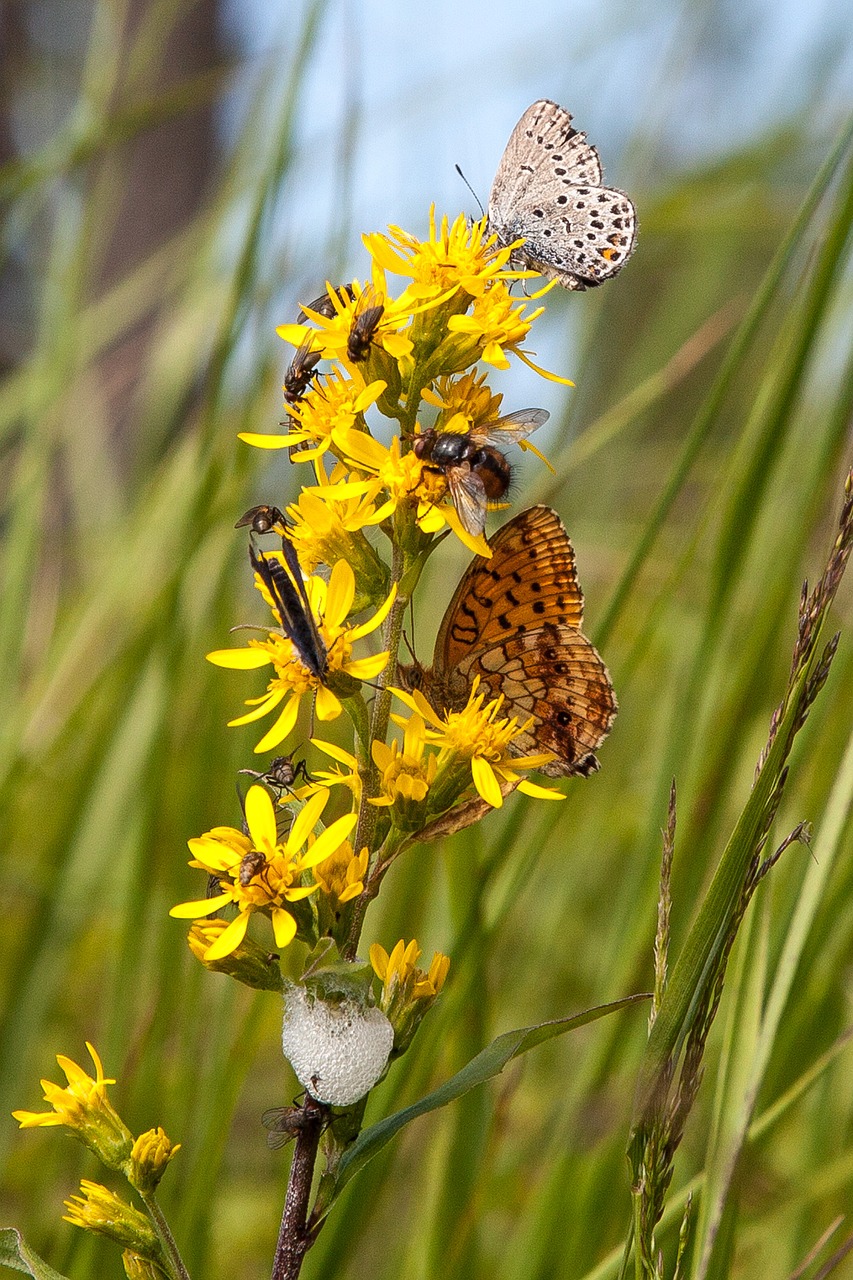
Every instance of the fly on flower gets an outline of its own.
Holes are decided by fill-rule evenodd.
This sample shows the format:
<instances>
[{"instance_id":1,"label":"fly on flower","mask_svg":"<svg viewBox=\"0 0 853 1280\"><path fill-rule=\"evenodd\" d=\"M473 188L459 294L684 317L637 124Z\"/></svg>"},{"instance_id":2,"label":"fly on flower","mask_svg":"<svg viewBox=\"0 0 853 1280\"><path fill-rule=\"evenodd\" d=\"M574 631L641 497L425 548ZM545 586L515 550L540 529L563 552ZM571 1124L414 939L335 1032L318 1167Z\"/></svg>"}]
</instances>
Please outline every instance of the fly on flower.
<instances>
[{"instance_id":1,"label":"fly on flower","mask_svg":"<svg viewBox=\"0 0 853 1280\"><path fill-rule=\"evenodd\" d=\"M377 302L378 295L373 286L369 286L362 294L355 308L347 344L347 356L353 363L360 363L367 359L374 335L382 319L385 309L384 303Z\"/></svg>"},{"instance_id":2,"label":"fly on flower","mask_svg":"<svg viewBox=\"0 0 853 1280\"><path fill-rule=\"evenodd\" d=\"M476 537L484 532L487 508L505 499L512 481L511 465L499 446L509 443L521 443L550 417L548 412L540 409L525 409L464 432L431 428L414 438L413 452L429 469L442 474L447 481L451 497L462 525L468 533Z\"/></svg>"},{"instance_id":3,"label":"fly on flower","mask_svg":"<svg viewBox=\"0 0 853 1280\"><path fill-rule=\"evenodd\" d=\"M284 538L287 528L286 519L283 512L275 506L265 504L261 504L249 509L235 524L235 528L248 527L257 535L264 535L270 532L277 532Z\"/></svg>"},{"instance_id":4,"label":"fly on flower","mask_svg":"<svg viewBox=\"0 0 853 1280\"><path fill-rule=\"evenodd\" d=\"M274 758L265 772L243 768L237 772L250 776L265 784L280 796L287 792L293 795L293 788L300 775L307 786L313 782L313 776L309 773L304 759L294 762L294 755L282 755Z\"/></svg>"},{"instance_id":5,"label":"fly on flower","mask_svg":"<svg viewBox=\"0 0 853 1280\"><path fill-rule=\"evenodd\" d=\"M313 340L309 336L298 348L285 374L283 389L285 402L289 405L296 405L306 393L314 377L321 358L321 352L313 349ZM334 313L334 307L330 295L326 292L307 305L307 310L315 312L330 318ZM352 286L342 286L337 292L352 298ZM303 323L308 317L305 310L300 309L297 319L297 323Z\"/></svg>"}]
</instances>

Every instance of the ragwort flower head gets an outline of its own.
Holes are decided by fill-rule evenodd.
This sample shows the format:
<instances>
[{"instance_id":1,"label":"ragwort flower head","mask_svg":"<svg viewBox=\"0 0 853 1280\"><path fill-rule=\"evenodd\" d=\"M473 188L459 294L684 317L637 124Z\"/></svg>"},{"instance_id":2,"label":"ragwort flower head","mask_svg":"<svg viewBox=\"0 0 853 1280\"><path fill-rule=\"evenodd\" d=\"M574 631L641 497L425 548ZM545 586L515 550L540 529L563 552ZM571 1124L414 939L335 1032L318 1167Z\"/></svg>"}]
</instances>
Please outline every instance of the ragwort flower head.
<instances>
[{"instance_id":1,"label":"ragwort flower head","mask_svg":"<svg viewBox=\"0 0 853 1280\"><path fill-rule=\"evenodd\" d=\"M380 795L369 802L375 806L393 808L399 826L416 830L425 826L425 802L437 772L438 756L434 749L427 750L426 725L421 717L415 713L406 723L403 744L396 740L389 745L376 739L372 746L372 757L380 772Z\"/></svg>"},{"instance_id":2,"label":"ragwort flower head","mask_svg":"<svg viewBox=\"0 0 853 1280\"><path fill-rule=\"evenodd\" d=\"M395 226L389 227L390 236L377 233L363 237L365 245L378 266L395 274L411 277L413 282L408 291L416 297L440 300L459 289L476 298L495 280L518 278L519 272L503 270L510 256L511 248L498 248L496 236L488 234L486 218L470 224L464 215L459 215L451 226L446 215L437 226L433 205L430 211L429 237L425 242Z\"/></svg>"},{"instance_id":3,"label":"ragwort flower head","mask_svg":"<svg viewBox=\"0 0 853 1280\"><path fill-rule=\"evenodd\" d=\"M252 710L230 721L228 725L237 726L258 720L284 705L275 723L255 747L256 753L274 749L292 732L297 720L301 699L307 694L316 695L315 711L319 720L333 720L341 713L342 703L331 686L338 675L357 681L372 679L382 671L387 661L387 651L360 659L352 658L353 643L378 628L388 614L396 595L395 585L383 604L370 620L357 626L346 625L355 597L355 578L351 565L342 559L334 565L327 585L319 576L312 576L305 585L309 601L325 651L325 670L322 676L315 675L306 665L293 641L279 629L270 631L265 639L250 639L245 648L217 650L207 655L208 661L220 667L249 670L271 665L275 671L263 696L246 700ZM256 578L256 584L271 606L271 601L264 585Z\"/></svg>"},{"instance_id":4,"label":"ragwort flower head","mask_svg":"<svg viewBox=\"0 0 853 1280\"><path fill-rule=\"evenodd\" d=\"M544 752L528 756L513 756L510 749L513 740L529 729L532 719L520 724L516 717L501 716L503 696L486 702L487 690L479 690L480 678L475 676L467 705L460 711L447 711L442 714L433 709L419 689L410 693L395 688L394 693L434 728L426 730L427 741L440 746L439 768L455 771L461 762L468 762L472 782L481 798L494 808L501 807L505 795L516 789L525 794L544 799L564 799L563 793L537 785L523 778L523 772L539 768L553 759L553 752ZM394 715L393 720L402 726L407 725L404 718ZM439 791L440 775L435 790Z\"/></svg>"},{"instance_id":5,"label":"ragwort flower head","mask_svg":"<svg viewBox=\"0 0 853 1280\"><path fill-rule=\"evenodd\" d=\"M383 350L396 361L412 353L412 342L403 332L410 323L413 312L411 299L404 295L397 299L389 298L385 288L384 272L376 269L373 284L363 285L354 280L348 290L327 289L333 312L330 317L306 307L303 312L312 323L283 324L275 330L281 338L299 348L305 341L310 341L312 351L320 353L323 358L340 361L352 370L355 364L347 356L354 321L367 308L381 308L381 315L372 331L371 346Z\"/></svg>"},{"instance_id":6,"label":"ragwort flower head","mask_svg":"<svg viewBox=\"0 0 853 1280\"><path fill-rule=\"evenodd\" d=\"M363 847L359 853L355 853L351 842L347 840L316 869L314 873L321 890L327 897L334 898L338 904L344 904L358 897L364 890L364 881L368 871L369 855L367 847Z\"/></svg>"},{"instance_id":7,"label":"ragwort flower head","mask_svg":"<svg viewBox=\"0 0 853 1280\"><path fill-rule=\"evenodd\" d=\"M382 379L366 385L360 373L349 374L339 367L321 379L297 404L291 406L288 418L289 430L284 434L239 433L238 438L253 446L270 450L286 448L295 450L291 456L294 463L311 461L328 451L339 448L340 435L356 425L363 426L363 414L381 396L387 385Z\"/></svg>"},{"instance_id":8,"label":"ragwort flower head","mask_svg":"<svg viewBox=\"0 0 853 1280\"><path fill-rule=\"evenodd\" d=\"M494 367L504 369L509 367L509 362L504 347L518 354L520 345L527 336L533 323L545 310L541 307L525 316L526 302L517 302L510 294L502 281L475 300L471 314L452 316L448 321L449 332L467 336L475 344L479 359Z\"/></svg>"},{"instance_id":9,"label":"ragwort flower head","mask_svg":"<svg viewBox=\"0 0 853 1280\"><path fill-rule=\"evenodd\" d=\"M110 1169L123 1169L130 1156L133 1146L133 1136L107 1098L106 1086L116 1081L104 1076L102 1063L94 1047L87 1041L86 1046L97 1070L94 1078L72 1060L63 1055L57 1055L57 1062L67 1077L67 1086L63 1087L46 1080L41 1081L45 1100L54 1109L50 1112L38 1113L21 1110L12 1113L22 1128L65 1125Z\"/></svg>"},{"instance_id":10,"label":"ragwort flower head","mask_svg":"<svg viewBox=\"0 0 853 1280\"><path fill-rule=\"evenodd\" d=\"M448 428L450 422L460 414L466 419L469 428L494 420L499 417L503 396L492 392L486 382L487 374L470 371L460 377L442 375L437 379L433 388L423 390L423 400L440 410L433 427L439 431Z\"/></svg>"},{"instance_id":11,"label":"ragwort flower head","mask_svg":"<svg viewBox=\"0 0 853 1280\"><path fill-rule=\"evenodd\" d=\"M377 519L387 519L402 505L416 503L416 523L423 534L437 533L447 525L474 554L490 557L492 552L484 537L471 535L463 526L452 504L443 502L447 492L447 482L444 476L410 451L403 453L401 437L393 436L389 448L366 433L352 431L342 441L343 452L356 468L373 477L311 490L326 502L334 503L361 494L372 501L385 497L376 514Z\"/></svg>"},{"instance_id":12,"label":"ragwort flower head","mask_svg":"<svg viewBox=\"0 0 853 1280\"><path fill-rule=\"evenodd\" d=\"M369 494L341 495L338 490L347 477L347 470L338 462L329 479L321 462L314 465L319 483L315 489L302 487L298 499L287 508L288 525L287 535L295 549L302 569L307 573L313 572L318 566L344 560L352 566L355 574L356 592L351 611L358 613L370 604L376 605L388 595L388 570L363 532L364 528L379 524L383 518ZM324 501L324 493L335 496L333 501Z\"/></svg>"},{"instance_id":13,"label":"ragwort flower head","mask_svg":"<svg viewBox=\"0 0 853 1280\"><path fill-rule=\"evenodd\" d=\"M162 1245L149 1219L108 1188L84 1178L81 1182L81 1195L74 1195L64 1202L64 1206L68 1211L63 1220L93 1233L102 1235L120 1246L150 1260L162 1262Z\"/></svg>"},{"instance_id":14,"label":"ragwort flower head","mask_svg":"<svg viewBox=\"0 0 853 1280\"><path fill-rule=\"evenodd\" d=\"M383 985L378 1004L394 1027L394 1051L398 1056L407 1049L421 1021L443 988L450 965L449 957L435 952L428 972L416 968L416 963L420 955L420 948L414 939L407 944L401 938L389 954L378 942L371 946L369 956L374 971Z\"/></svg>"},{"instance_id":15,"label":"ragwort flower head","mask_svg":"<svg viewBox=\"0 0 853 1280\"><path fill-rule=\"evenodd\" d=\"M297 934L297 921L287 906L316 893L319 883L304 884L304 873L317 866L336 851L356 825L355 813L339 818L314 839L313 831L329 799L329 792L314 794L295 817L284 840L277 831L275 809L267 790L256 784L246 793L245 812L249 835L228 827L219 827L188 843L194 857L190 864L218 878L221 892L214 897L182 904L171 909L173 917L193 919L210 915L228 905L237 905L238 915L205 953L205 960L216 960L233 952L243 940L252 914L259 912L271 918L277 948L285 948Z\"/></svg>"}]
</instances>

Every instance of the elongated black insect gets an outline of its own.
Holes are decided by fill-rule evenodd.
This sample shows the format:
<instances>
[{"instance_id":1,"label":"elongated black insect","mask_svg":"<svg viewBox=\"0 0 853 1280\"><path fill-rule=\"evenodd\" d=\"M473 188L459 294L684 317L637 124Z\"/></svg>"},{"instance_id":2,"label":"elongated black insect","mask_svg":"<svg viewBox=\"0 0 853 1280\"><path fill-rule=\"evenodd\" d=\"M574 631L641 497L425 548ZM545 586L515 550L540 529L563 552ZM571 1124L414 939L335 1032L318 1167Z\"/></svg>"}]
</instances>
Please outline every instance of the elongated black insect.
<instances>
[{"instance_id":1,"label":"elongated black insect","mask_svg":"<svg viewBox=\"0 0 853 1280\"><path fill-rule=\"evenodd\" d=\"M320 681L324 680L328 671L327 647L321 635L308 598L295 549L287 538L282 537L282 550L286 566L278 560L267 556L250 545L249 552L251 564L260 577L270 596L283 633L294 645L304 666Z\"/></svg>"}]
</instances>

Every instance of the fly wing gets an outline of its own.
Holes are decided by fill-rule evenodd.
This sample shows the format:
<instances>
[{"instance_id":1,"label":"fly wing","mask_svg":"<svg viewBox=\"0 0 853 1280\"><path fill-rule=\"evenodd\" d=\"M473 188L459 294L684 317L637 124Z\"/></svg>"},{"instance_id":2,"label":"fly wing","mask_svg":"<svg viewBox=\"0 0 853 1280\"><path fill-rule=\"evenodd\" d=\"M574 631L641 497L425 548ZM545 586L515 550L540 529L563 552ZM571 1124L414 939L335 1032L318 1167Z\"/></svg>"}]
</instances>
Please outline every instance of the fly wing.
<instances>
[{"instance_id":1,"label":"fly wing","mask_svg":"<svg viewBox=\"0 0 853 1280\"><path fill-rule=\"evenodd\" d=\"M471 436L477 443L500 447L506 446L507 440L516 443L524 440L549 419L550 415L546 410L531 408L517 411L491 422L487 422L472 430Z\"/></svg>"},{"instance_id":2,"label":"fly wing","mask_svg":"<svg viewBox=\"0 0 853 1280\"><path fill-rule=\"evenodd\" d=\"M483 482L467 462L447 469L447 481L452 500L462 525L469 534L476 537L484 532L488 499Z\"/></svg>"}]
</instances>

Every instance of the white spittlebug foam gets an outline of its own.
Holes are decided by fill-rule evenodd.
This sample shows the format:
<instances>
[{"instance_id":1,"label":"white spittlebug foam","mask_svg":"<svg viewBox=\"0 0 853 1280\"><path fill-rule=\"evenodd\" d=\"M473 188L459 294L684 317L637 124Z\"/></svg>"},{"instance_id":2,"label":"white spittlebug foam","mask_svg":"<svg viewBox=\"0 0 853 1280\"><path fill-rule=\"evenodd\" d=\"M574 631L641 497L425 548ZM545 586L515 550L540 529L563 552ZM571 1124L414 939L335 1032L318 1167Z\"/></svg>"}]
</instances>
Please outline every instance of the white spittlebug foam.
<instances>
[{"instance_id":1,"label":"white spittlebug foam","mask_svg":"<svg viewBox=\"0 0 853 1280\"><path fill-rule=\"evenodd\" d=\"M356 1102L368 1092L382 1075L393 1045L394 1032L390 1022L378 1008L361 1008L356 1002L346 1001L334 1008L310 996L302 987L290 987L287 992L282 1038L283 1051L302 1086L315 1100L334 1106L347 1106Z\"/></svg>"}]
</instances>

